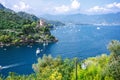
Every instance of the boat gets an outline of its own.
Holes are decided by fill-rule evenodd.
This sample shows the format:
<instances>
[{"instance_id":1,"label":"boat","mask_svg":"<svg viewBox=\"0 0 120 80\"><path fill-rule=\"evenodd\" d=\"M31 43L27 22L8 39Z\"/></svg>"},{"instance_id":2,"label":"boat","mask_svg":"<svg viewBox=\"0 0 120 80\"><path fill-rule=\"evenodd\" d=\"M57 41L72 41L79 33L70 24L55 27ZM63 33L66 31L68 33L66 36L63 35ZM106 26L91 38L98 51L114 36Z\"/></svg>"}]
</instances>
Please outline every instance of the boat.
<instances>
[{"instance_id":1,"label":"boat","mask_svg":"<svg viewBox=\"0 0 120 80\"><path fill-rule=\"evenodd\" d=\"M101 27L97 27L98 31L100 28Z\"/></svg>"},{"instance_id":2,"label":"boat","mask_svg":"<svg viewBox=\"0 0 120 80\"><path fill-rule=\"evenodd\" d=\"M40 53L40 49L38 48L37 47L36 54L39 54Z\"/></svg>"},{"instance_id":3,"label":"boat","mask_svg":"<svg viewBox=\"0 0 120 80\"><path fill-rule=\"evenodd\" d=\"M4 48L5 51L8 49Z\"/></svg>"},{"instance_id":4,"label":"boat","mask_svg":"<svg viewBox=\"0 0 120 80\"><path fill-rule=\"evenodd\" d=\"M44 42L43 45L43 46L47 46L48 44L48 42Z\"/></svg>"},{"instance_id":5,"label":"boat","mask_svg":"<svg viewBox=\"0 0 120 80\"><path fill-rule=\"evenodd\" d=\"M32 46L29 47L32 48Z\"/></svg>"},{"instance_id":6,"label":"boat","mask_svg":"<svg viewBox=\"0 0 120 80\"><path fill-rule=\"evenodd\" d=\"M1 71L2 67L0 64L0 69Z\"/></svg>"},{"instance_id":7,"label":"boat","mask_svg":"<svg viewBox=\"0 0 120 80\"><path fill-rule=\"evenodd\" d=\"M43 46L46 46L45 42L44 44L43 42Z\"/></svg>"}]
</instances>

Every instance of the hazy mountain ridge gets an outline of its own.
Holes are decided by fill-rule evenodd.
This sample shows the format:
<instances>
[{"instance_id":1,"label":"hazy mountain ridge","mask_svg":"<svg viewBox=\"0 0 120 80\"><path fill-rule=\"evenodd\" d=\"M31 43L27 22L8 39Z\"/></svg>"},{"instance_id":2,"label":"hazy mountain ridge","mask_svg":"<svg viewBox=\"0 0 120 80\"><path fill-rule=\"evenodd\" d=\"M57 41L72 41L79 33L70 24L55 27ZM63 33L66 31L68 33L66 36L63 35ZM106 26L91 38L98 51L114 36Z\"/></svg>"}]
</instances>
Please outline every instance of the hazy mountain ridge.
<instances>
[{"instance_id":1,"label":"hazy mountain ridge","mask_svg":"<svg viewBox=\"0 0 120 80\"><path fill-rule=\"evenodd\" d=\"M103 23L108 24L120 24L120 18L119 20L120 16L120 12L118 13L113 13L105 14L97 15L93 15L79 14L64 15L45 15L41 16L49 20L55 20L60 21L65 23L69 23L82 24L99 24Z\"/></svg>"}]
</instances>

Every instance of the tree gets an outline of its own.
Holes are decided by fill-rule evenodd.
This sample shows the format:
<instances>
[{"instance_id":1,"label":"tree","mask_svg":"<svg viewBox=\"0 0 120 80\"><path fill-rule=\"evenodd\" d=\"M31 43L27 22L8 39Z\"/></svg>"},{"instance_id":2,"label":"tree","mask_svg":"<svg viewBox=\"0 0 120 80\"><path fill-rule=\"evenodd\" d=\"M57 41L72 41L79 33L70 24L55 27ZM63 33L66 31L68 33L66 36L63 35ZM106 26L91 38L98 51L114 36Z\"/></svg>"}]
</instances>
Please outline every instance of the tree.
<instances>
[{"instance_id":1,"label":"tree","mask_svg":"<svg viewBox=\"0 0 120 80\"><path fill-rule=\"evenodd\" d=\"M52 80L62 80L62 74L57 71L55 71L50 75L49 79Z\"/></svg>"},{"instance_id":2,"label":"tree","mask_svg":"<svg viewBox=\"0 0 120 80\"><path fill-rule=\"evenodd\" d=\"M6 43L10 43L12 41L11 36L6 35L2 35L1 37L0 35L0 42Z\"/></svg>"},{"instance_id":3,"label":"tree","mask_svg":"<svg viewBox=\"0 0 120 80\"><path fill-rule=\"evenodd\" d=\"M112 58L117 59L118 56L120 56L120 42L116 40L114 40L110 42L108 46L108 50L109 49L111 53L111 57L114 57Z\"/></svg>"},{"instance_id":4,"label":"tree","mask_svg":"<svg viewBox=\"0 0 120 80\"><path fill-rule=\"evenodd\" d=\"M115 80L120 80L120 42L116 40L114 40L110 42L108 46L108 50L109 49L111 53L110 56L110 60L108 64L103 72L103 76L104 75L111 77Z\"/></svg>"},{"instance_id":5,"label":"tree","mask_svg":"<svg viewBox=\"0 0 120 80\"><path fill-rule=\"evenodd\" d=\"M36 25L36 22L32 22L31 26L34 27L36 27L37 23Z\"/></svg>"},{"instance_id":6,"label":"tree","mask_svg":"<svg viewBox=\"0 0 120 80\"><path fill-rule=\"evenodd\" d=\"M34 32L33 26L32 28L30 24L27 24L22 27L22 31L23 33L28 35L29 34Z\"/></svg>"}]
</instances>

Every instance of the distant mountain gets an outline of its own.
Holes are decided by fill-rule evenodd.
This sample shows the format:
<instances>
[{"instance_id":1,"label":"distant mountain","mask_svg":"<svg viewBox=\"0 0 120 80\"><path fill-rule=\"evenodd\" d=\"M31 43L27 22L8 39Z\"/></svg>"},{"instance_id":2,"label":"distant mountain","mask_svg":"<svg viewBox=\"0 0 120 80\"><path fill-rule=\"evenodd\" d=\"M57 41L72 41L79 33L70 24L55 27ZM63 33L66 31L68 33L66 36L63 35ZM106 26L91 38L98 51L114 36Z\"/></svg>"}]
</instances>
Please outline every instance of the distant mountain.
<instances>
[{"instance_id":1,"label":"distant mountain","mask_svg":"<svg viewBox=\"0 0 120 80\"><path fill-rule=\"evenodd\" d=\"M111 14L106 14L96 15L92 15L78 14L64 15L43 15L42 17L47 19L50 20L54 20L59 21L64 23L68 23L81 24L99 24L103 23L110 24L120 24L120 13L109 13Z\"/></svg>"},{"instance_id":2,"label":"distant mountain","mask_svg":"<svg viewBox=\"0 0 120 80\"><path fill-rule=\"evenodd\" d=\"M47 23L49 23L53 25L54 26L64 26L65 24L59 21L57 21L47 20Z\"/></svg>"},{"instance_id":3,"label":"distant mountain","mask_svg":"<svg viewBox=\"0 0 120 80\"><path fill-rule=\"evenodd\" d=\"M19 12L17 13L20 17L24 17L26 19L30 19L32 21L38 21L40 19L38 17L32 14L31 14L24 12Z\"/></svg>"}]
</instances>

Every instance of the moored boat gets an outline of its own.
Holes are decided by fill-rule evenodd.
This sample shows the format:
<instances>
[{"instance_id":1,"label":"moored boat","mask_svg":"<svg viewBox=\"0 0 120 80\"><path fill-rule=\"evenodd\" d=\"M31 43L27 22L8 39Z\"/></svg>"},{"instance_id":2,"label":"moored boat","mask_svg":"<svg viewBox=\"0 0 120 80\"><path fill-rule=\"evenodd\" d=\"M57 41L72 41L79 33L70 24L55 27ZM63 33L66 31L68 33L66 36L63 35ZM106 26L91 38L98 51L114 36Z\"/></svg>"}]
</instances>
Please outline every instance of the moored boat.
<instances>
[{"instance_id":1,"label":"moored boat","mask_svg":"<svg viewBox=\"0 0 120 80\"><path fill-rule=\"evenodd\" d=\"M2 67L0 64L0 69L1 71Z\"/></svg>"},{"instance_id":2,"label":"moored boat","mask_svg":"<svg viewBox=\"0 0 120 80\"><path fill-rule=\"evenodd\" d=\"M39 54L40 53L40 49L38 48L37 47L36 54Z\"/></svg>"}]
</instances>

